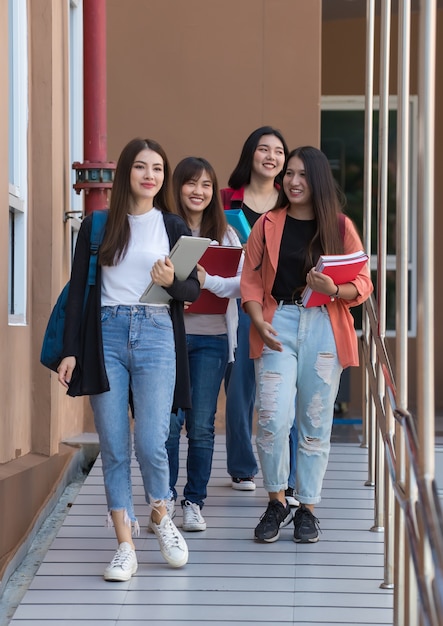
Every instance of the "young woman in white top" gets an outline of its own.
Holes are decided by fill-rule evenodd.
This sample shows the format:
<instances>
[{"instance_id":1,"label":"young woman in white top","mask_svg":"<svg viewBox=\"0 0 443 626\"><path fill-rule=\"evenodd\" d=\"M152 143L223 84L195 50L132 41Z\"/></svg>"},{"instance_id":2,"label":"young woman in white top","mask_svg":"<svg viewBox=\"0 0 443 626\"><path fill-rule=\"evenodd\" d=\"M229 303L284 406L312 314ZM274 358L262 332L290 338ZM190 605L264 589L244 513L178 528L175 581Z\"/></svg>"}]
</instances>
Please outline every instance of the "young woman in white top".
<instances>
[{"instance_id":1,"label":"young woman in white top","mask_svg":"<svg viewBox=\"0 0 443 626\"><path fill-rule=\"evenodd\" d=\"M132 437L128 411L129 389L132 393L134 412L134 446L142 477L146 501L151 505L150 527L159 540L162 555L172 567L181 567L188 561L188 549L185 541L168 515L166 505L169 493L168 457L165 446L169 431L170 414L172 405L189 406L189 380L186 376L187 362L183 317L184 301L195 300L200 292L196 268L185 281L176 280L173 264L167 256L180 235L190 235L189 229L181 218L172 211L173 204L169 165L165 152L157 142L149 139L134 139L123 148L116 168L108 217L103 242L100 248L96 287L90 291L89 300L95 304L85 329L81 324L84 295L88 274L91 215L84 219L79 233L71 277L65 324L64 357L58 369L58 380L73 396L78 372L79 355L90 388L90 398L100 445L109 524L114 526L119 549L103 574L106 581L127 581L136 571L138 566L132 535L140 532L132 498L131 477ZM138 300L151 280L165 289L171 298L169 304L141 304ZM96 335L85 343L84 338L93 326ZM100 379L92 390L92 379Z\"/></svg>"},{"instance_id":2,"label":"young woman in white top","mask_svg":"<svg viewBox=\"0 0 443 626\"><path fill-rule=\"evenodd\" d=\"M223 298L229 298L226 314L199 314L185 311L185 324L191 381L192 409L172 414L169 438L167 444L170 469L170 483L173 499L177 498L176 483L179 465L179 441L182 427L185 422L188 441L187 468L187 479L183 493L183 529L187 531L201 531L206 529L206 523L201 513L207 493L207 486L211 471L214 443L214 424L218 395L228 362L233 360L237 334L238 312L236 300L240 293L240 276L243 263L242 252L236 275L228 278L208 274L201 265L197 265L200 286ZM235 232L227 223L221 202L217 180L213 167L203 158L187 157L178 164L173 175L173 189L178 211L188 224L194 236L210 237L215 245L242 247Z\"/></svg>"}]
</instances>

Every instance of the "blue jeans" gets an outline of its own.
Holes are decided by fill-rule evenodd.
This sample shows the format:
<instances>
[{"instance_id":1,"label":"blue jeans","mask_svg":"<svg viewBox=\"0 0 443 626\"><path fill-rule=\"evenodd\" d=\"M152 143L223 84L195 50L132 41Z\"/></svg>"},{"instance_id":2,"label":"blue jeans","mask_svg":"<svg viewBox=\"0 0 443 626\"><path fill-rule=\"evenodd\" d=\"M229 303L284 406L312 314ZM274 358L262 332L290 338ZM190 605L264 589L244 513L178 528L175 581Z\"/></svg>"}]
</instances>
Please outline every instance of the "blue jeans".
<instances>
[{"instance_id":1,"label":"blue jeans","mask_svg":"<svg viewBox=\"0 0 443 626\"><path fill-rule=\"evenodd\" d=\"M231 477L246 478L255 476L258 470L257 462L254 453L251 439L252 435L255 397L255 384L254 361L249 356L249 340L250 318L239 306L239 317L237 346L235 354L235 360L227 369L225 377L226 405L226 431L227 471Z\"/></svg>"},{"instance_id":2,"label":"blue jeans","mask_svg":"<svg viewBox=\"0 0 443 626\"><path fill-rule=\"evenodd\" d=\"M214 425L218 396L228 360L228 342L227 335L199 335L187 334L187 341L192 397L192 409L171 414L170 434L166 445L169 459L170 479L170 487L175 500L177 496L176 485L179 468L179 453L180 433L185 422L188 443L187 460L187 480L183 493L184 499L203 507L211 471L214 446Z\"/></svg>"},{"instance_id":3,"label":"blue jeans","mask_svg":"<svg viewBox=\"0 0 443 626\"><path fill-rule=\"evenodd\" d=\"M129 385L132 390L136 418L134 422L134 446L143 481L146 502L166 499L169 491L169 474L168 459L165 445L168 435L176 372L174 335L168 307L132 306L106 306L101 308L102 331L105 365L110 385L110 391L90 397L96 428L99 438L108 511L125 510L132 523L136 521L132 497L131 470L132 441L128 413Z\"/></svg>"},{"instance_id":4,"label":"blue jeans","mask_svg":"<svg viewBox=\"0 0 443 626\"><path fill-rule=\"evenodd\" d=\"M338 360L334 337L326 307L303 308L295 305L278 305L272 323L284 348L282 352L273 351L265 346L261 357L255 360L259 417L256 442L262 470L265 489L269 492L278 492L287 488L289 471L289 453L288 438L294 419L295 410L298 432L296 487L296 498L304 504L314 504L320 502L322 484L328 461L334 404L339 384L342 368Z\"/></svg>"}]
</instances>

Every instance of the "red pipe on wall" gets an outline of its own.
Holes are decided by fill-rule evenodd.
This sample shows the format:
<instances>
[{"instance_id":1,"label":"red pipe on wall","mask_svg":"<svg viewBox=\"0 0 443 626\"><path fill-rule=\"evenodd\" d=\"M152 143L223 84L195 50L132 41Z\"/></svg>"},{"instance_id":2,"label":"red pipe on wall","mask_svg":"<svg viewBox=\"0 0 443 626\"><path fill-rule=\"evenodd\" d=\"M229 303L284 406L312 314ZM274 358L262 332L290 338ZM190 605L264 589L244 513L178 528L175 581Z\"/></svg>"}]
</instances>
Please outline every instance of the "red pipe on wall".
<instances>
[{"instance_id":1,"label":"red pipe on wall","mask_svg":"<svg viewBox=\"0 0 443 626\"><path fill-rule=\"evenodd\" d=\"M107 206L107 191L112 185L112 174L115 164L107 162L107 106L106 19L106 0L83 0L84 60L84 164L74 163L73 167L77 170L77 184L73 186L79 192L85 189L85 213L88 214L95 210L102 209Z\"/></svg>"}]
</instances>

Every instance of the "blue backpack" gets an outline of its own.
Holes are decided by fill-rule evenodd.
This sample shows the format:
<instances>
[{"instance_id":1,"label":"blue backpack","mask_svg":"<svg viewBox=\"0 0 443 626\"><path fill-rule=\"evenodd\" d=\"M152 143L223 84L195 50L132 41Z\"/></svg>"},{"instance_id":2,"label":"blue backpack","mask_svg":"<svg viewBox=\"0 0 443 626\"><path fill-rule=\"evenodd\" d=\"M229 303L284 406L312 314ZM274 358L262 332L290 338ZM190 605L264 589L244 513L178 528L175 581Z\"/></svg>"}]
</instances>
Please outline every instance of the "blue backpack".
<instances>
[{"instance_id":1,"label":"blue backpack","mask_svg":"<svg viewBox=\"0 0 443 626\"><path fill-rule=\"evenodd\" d=\"M62 360L65 319L65 313L69 289L69 281L63 289L56 302L50 316L45 333L41 350L40 361L44 366L55 372ZM98 251L103 238L106 223L108 215L108 210L103 210L99 211L94 211L92 215L92 226L90 240L90 254L88 280L85 291L84 304L86 304L90 286L95 285L96 279Z\"/></svg>"}]
</instances>

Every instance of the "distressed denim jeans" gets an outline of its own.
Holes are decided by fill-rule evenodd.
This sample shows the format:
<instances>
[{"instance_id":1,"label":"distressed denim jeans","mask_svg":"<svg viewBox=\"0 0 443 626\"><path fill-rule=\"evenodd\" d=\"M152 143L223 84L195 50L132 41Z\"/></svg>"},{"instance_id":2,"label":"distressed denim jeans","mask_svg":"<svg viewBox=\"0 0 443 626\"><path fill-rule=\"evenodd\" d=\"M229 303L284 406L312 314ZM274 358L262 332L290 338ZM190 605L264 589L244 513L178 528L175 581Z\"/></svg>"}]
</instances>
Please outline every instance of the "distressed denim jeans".
<instances>
[{"instance_id":1,"label":"distressed denim jeans","mask_svg":"<svg viewBox=\"0 0 443 626\"><path fill-rule=\"evenodd\" d=\"M257 406L259 415L256 441L263 477L264 487L269 492L278 492L287 488L289 472L289 451L288 440L295 413L298 432L298 441L296 466L296 498L304 504L314 504L320 502L322 485L328 462L334 405L338 389L342 368L338 360L334 337L326 307L303 308L296 305L284 305L280 304L275 313L272 324L283 347L283 352L272 351L265 346L261 357L255 360L255 368L257 384Z\"/></svg>"},{"instance_id":2,"label":"distressed denim jeans","mask_svg":"<svg viewBox=\"0 0 443 626\"><path fill-rule=\"evenodd\" d=\"M218 396L228 360L228 340L226 334L216 335L201 335L187 334L187 343L190 371L192 398L192 409L185 411L179 410L177 414L171 414L170 434L167 443L170 471L170 484L173 497L177 498L176 484L179 468L179 448L181 428L185 422L188 442L187 461L187 479L183 493L185 499L197 504L202 508L207 494L207 485L210 478L214 446L214 423Z\"/></svg>"},{"instance_id":3,"label":"distressed denim jeans","mask_svg":"<svg viewBox=\"0 0 443 626\"><path fill-rule=\"evenodd\" d=\"M110 385L110 391L90 397L96 428L99 438L108 511L125 510L132 523L136 521L133 504L131 477L132 440L128 410L129 385L132 389L135 415L134 426L134 446L143 481L146 502L166 499L169 492L169 468L166 448L176 373L175 348L172 323L168 307L138 306L106 306L101 309L102 330L105 365Z\"/></svg>"}]
</instances>

